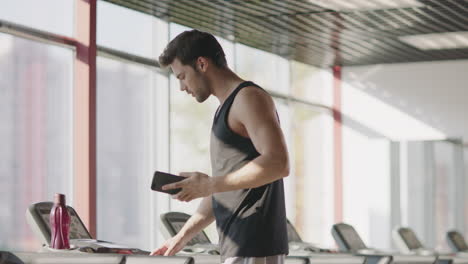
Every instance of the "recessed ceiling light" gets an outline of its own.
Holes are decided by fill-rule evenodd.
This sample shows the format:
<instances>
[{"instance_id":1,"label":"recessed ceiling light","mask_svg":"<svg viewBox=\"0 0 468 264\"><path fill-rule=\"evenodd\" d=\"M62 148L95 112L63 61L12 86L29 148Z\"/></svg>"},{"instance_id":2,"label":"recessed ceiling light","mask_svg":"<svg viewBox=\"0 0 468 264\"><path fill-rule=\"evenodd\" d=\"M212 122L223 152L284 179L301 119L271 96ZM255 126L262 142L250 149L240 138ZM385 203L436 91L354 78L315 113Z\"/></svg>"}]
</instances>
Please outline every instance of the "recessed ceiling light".
<instances>
[{"instance_id":1,"label":"recessed ceiling light","mask_svg":"<svg viewBox=\"0 0 468 264\"><path fill-rule=\"evenodd\" d=\"M368 10L389 9L393 8L414 7L418 7L425 6L417 0L308 0L312 3L327 9L342 11L351 10Z\"/></svg>"},{"instance_id":2,"label":"recessed ceiling light","mask_svg":"<svg viewBox=\"0 0 468 264\"><path fill-rule=\"evenodd\" d=\"M422 50L432 50L451 49L468 48L468 31L463 31L461 32L438 33L430 34L400 36L399 38L401 41Z\"/></svg>"}]
</instances>

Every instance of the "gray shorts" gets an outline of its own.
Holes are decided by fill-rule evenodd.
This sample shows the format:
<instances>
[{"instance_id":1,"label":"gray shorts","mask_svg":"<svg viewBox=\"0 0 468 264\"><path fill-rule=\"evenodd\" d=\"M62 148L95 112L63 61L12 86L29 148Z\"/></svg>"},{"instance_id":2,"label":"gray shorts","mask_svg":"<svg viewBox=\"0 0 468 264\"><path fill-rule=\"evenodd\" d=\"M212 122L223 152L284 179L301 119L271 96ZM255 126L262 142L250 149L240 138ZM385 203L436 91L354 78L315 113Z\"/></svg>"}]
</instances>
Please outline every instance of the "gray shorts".
<instances>
[{"instance_id":1,"label":"gray shorts","mask_svg":"<svg viewBox=\"0 0 468 264\"><path fill-rule=\"evenodd\" d=\"M274 255L276 256L258 257L235 257L227 258L223 264L284 264L285 262L285 255Z\"/></svg>"}]
</instances>

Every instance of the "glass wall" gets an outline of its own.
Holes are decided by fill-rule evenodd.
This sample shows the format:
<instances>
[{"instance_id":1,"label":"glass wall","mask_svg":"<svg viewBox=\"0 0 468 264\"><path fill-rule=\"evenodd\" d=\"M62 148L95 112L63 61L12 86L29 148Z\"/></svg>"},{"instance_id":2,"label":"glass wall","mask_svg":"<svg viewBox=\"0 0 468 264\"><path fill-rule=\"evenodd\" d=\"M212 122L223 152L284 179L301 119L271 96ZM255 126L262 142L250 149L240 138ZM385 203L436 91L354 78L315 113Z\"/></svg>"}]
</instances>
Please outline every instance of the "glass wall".
<instances>
[{"instance_id":1,"label":"glass wall","mask_svg":"<svg viewBox=\"0 0 468 264\"><path fill-rule=\"evenodd\" d=\"M33 0L16 0L14 1L2 1L2 5L0 9L0 20L4 20L10 22L54 33L71 37L73 36L74 24L74 10L75 0L43 0L39 1Z\"/></svg>"},{"instance_id":2,"label":"glass wall","mask_svg":"<svg viewBox=\"0 0 468 264\"><path fill-rule=\"evenodd\" d=\"M158 42L165 42L167 35L160 31L165 25L167 28L167 23L148 15L126 8L121 7L104 1L97 1L97 44L103 46L139 56L152 58L161 50L154 50Z\"/></svg>"},{"instance_id":3,"label":"glass wall","mask_svg":"<svg viewBox=\"0 0 468 264\"><path fill-rule=\"evenodd\" d=\"M294 61L290 61L291 87L291 95L297 98L307 101L325 106L332 107L333 105L333 76L330 69L323 69L301 63Z\"/></svg>"},{"instance_id":4,"label":"glass wall","mask_svg":"<svg viewBox=\"0 0 468 264\"><path fill-rule=\"evenodd\" d=\"M40 43L0 33L0 124L0 160L0 233L0 248L22 250L35 250L40 247L40 243L33 235L25 219L25 213L28 206L33 203L53 200L54 193L62 193L66 194L68 204L73 204L72 187L72 74L73 51L67 49Z\"/></svg>"},{"instance_id":5,"label":"glass wall","mask_svg":"<svg viewBox=\"0 0 468 264\"><path fill-rule=\"evenodd\" d=\"M169 163L168 122L169 124L168 77L155 68L101 56L97 60L97 238L139 248L150 250L162 242L163 238L159 231L159 214L168 211L169 199L167 195L155 193L150 188L154 170L168 171ZM167 44L168 24L154 17L98 0L97 11L97 44L134 55L155 59Z\"/></svg>"},{"instance_id":6,"label":"glass wall","mask_svg":"<svg viewBox=\"0 0 468 264\"><path fill-rule=\"evenodd\" d=\"M98 67L97 90L97 176L97 186L98 238L110 241L118 241L134 247L148 248L149 244L148 228L150 219L147 213L154 209L150 207L150 186L154 164L153 154L155 150L153 126L154 119L152 113L155 100L153 90L159 88L155 84L155 78L165 78L158 75L151 69L106 58L99 57L97 63Z\"/></svg>"},{"instance_id":7,"label":"glass wall","mask_svg":"<svg viewBox=\"0 0 468 264\"><path fill-rule=\"evenodd\" d=\"M236 73L243 79L252 81L259 85L266 90L278 92L284 94L290 94L289 79L290 72L288 60L284 59L277 55L269 53L240 44L236 43L235 46L235 57Z\"/></svg>"},{"instance_id":8,"label":"glass wall","mask_svg":"<svg viewBox=\"0 0 468 264\"><path fill-rule=\"evenodd\" d=\"M391 249L391 225L390 162L390 142L388 139L370 136L352 128L345 121L343 129L343 221L354 226L366 244L370 247L382 249Z\"/></svg>"},{"instance_id":9,"label":"glass wall","mask_svg":"<svg viewBox=\"0 0 468 264\"><path fill-rule=\"evenodd\" d=\"M402 190L407 198L405 202L407 205L404 212L404 224L412 228L416 233L424 246L443 251L449 251L445 236L448 230L455 229L466 233L466 179L464 175L463 152L460 143L448 141L413 141L406 143L408 147L401 149L406 152L407 161L406 165L407 175L401 179L406 183Z\"/></svg>"},{"instance_id":10,"label":"glass wall","mask_svg":"<svg viewBox=\"0 0 468 264\"><path fill-rule=\"evenodd\" d=\"M330 234L330 231L333 224L334 214L333 166L332 168L333 150L332 136L333 120L330 113L320 111L307 105L297 104L293 104L292 109L291 135L292 140L292 144L289 149L292 165L294 169L288 178L293 183L291 204L287 204L287 209L291 220L303 240L325 247L333 247L334 243Z\"/></svg>"},{"instance_id":11,"label":"glass wall","mask_svg":"<svg viewBox=\"0 0 468 264\"><path fill-rule=\"evenodd\" d=\"M313 107L312 105L303 104L292 101L290 105L291 111L290 138L289 152L293 170L287 179L292 187L290 192L293 196L287 208L289 218L295 226L303 240L317 244L324 247L333 247L334 243L330 233L334 218L333 159L333 118L330 111L324 108ZM332 97L331 88L332 78L329 71L300 63L290 61L291 73L290 88L292 96L307 101L324 105L331 105Z\"/></svg>"},{"instance_id":12,"label":"glass wall","mask_svg":"<svg viewBox=\"0 0 468 264\"><path fill-rule=\"evenodd\" d=\"M401 133L401 130L392 130L387 127L392 121L399 125L405 117L398 112L356 87L354 83L342 82L342 109L343 113L342 144L343 197L343 221L354 226L368 247L383 249L388 249L392 248L391 235L391 212L392 208L391 199L391 148L390 139L396 134Z\"/></svg>"}]
</instances>

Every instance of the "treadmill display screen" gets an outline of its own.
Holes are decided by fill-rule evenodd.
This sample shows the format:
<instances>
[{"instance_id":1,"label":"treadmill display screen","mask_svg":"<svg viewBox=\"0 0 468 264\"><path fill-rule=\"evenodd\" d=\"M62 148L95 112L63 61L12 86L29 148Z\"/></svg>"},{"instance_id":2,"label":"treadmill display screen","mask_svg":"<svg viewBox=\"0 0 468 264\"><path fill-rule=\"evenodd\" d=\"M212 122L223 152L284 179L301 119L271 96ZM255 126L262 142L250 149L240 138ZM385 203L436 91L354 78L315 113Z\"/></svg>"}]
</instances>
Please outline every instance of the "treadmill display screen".
<instances>
[{"instance_id":1,"label":"treadmill display screen","mask_svg":"<svg viewBox=\"0 0 468 264\"><path fill-rule=\"evenodd\" d=\"M70 224L70 234L69 238L72 239L91 239L88 232L85 230L87 230L85 226L84 227L76 214L73 210L68 209L71 221ZM38 210L42 219L47 227L49 228L49 232L51 233L49 220L51 208L38 208Z\"/></svg>"},{"instance_id":2,"label":"treadmill display screen","mask_svg":"<svg viewBox=\"0 0 468 264\"><path fill-rule=\"evenodd\" d=\"M202 234L204 233L200 232L186 245L192 246L190 245L201 244L207 244L212 243ZM185 221L171 221L171 224L177 234L180 230L181 230L185 223Z\"/></svg>"},{"instance_id":3,"label":"treadmill display screen","mask_svg":"<svg viewBox=\"0 0 468 264\"><path fill-rule=\"evenodd\" d=\"M363 241L361 239L359 235L352 227L346 227L341 229L341 233L344 239L348 244L350 248L350 250L356 250L363 249L367 248Z\"/></svg>"},{"instance_id":4,"label":"treadmill display screen","mask_svg":"<svg viewBox=\"0 0 468 264\"><path fill-rule=\"evenodd\" d=\"M457 233L459 232L454 232L451 236L451 238L452 242L459 251L464 251L468 250L468 246L465 241L461 234Z\"/></svg>"},{"instance_id":5,"label":"treadmill display screen","mask_svg":"<svg viewBox=\"0 0 468 264\"><path fill-rule=\"evenodd\" d=\"M409 250L413 250L424 247L422 245L412 230L406 228L402 228L399 232L403 240L406 244Z\"/></svg>"}]
</instances>

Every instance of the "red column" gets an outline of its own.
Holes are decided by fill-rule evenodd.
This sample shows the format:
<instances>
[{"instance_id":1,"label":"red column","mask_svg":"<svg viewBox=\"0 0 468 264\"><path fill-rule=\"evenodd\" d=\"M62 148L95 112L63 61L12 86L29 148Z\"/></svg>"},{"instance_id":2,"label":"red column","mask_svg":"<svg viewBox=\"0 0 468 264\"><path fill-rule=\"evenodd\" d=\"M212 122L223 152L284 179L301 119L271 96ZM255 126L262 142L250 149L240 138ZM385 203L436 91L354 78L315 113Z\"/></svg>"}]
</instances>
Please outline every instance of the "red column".
<instances>
[{"instance_id":1,"label":"red column","mask_svg":"<svg viewBox=\"0 0 468 264\"><path fill-rule=\"evenodd\" d=\"M342 68L341 41L341 33L344 29L343 17L338 12L332 13L334 26L331 35L331 41L330 46L334 53L333 72L333 107L334 129L334 195L334 217L335 223L342 222L343 220L343 188L342 165L342 124L341 101L341 72Z\"/></svg>"},{"instance_id":2,"label":"red column","mask_svg":"<svg viewBox=\"0 0 468 264\"><path fill-rule=\"evenodd\" d=\"M335 223L342 222L343 220L343 188L342 165L342 125L341 102L341 66L333 66L333 76L334 80L333 82L334 98L333 107L334 129L334 194L335 192L334 201L334 216Z\"/></svg>"},{"instance_id":3,"label":"red column","mask_svg":"<svg viewBox=\"0 0 468 264\"><path fill-rule=\"evenodd\" d=\"M96 237L96 0L76 0L75 22L76 28L76 55L74 67L74 203L74 207L88 228L92 236Z\"/></svg>"}]
</instances>

